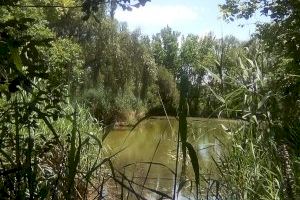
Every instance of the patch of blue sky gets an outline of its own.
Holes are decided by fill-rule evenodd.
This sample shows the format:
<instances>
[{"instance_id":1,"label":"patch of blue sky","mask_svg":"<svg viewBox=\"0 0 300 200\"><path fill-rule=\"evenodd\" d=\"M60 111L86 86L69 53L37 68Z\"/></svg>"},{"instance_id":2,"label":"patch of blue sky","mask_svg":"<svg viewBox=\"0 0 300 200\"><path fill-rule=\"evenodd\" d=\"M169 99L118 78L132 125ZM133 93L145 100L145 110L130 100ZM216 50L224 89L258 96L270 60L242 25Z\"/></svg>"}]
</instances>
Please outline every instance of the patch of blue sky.
<instances>
[{"instance_id":1,"label":"patch of blue sky","mask_svg":"<svg viewBox=\"0 0 300 200\"><path fill-rule=\"evenodd\" d=\"M224 21L218 5L223 4L226 0L153 0L147 3L144 7L137 8L130 11L124 11L121 9L117 9L115 16L119 21L127 23L129 30L133 30L140 28L143 34L152 35L158 33L160 30L168 25L174 30L179 31L182 35L193 34L202 36L211 32L219 38L228 35L232 35L241 40L248 40L255 31L255 23L258 21L265 21L266 19L257 14L249 20L239 20L229 23Z\"/></svg>"}]
</instances>

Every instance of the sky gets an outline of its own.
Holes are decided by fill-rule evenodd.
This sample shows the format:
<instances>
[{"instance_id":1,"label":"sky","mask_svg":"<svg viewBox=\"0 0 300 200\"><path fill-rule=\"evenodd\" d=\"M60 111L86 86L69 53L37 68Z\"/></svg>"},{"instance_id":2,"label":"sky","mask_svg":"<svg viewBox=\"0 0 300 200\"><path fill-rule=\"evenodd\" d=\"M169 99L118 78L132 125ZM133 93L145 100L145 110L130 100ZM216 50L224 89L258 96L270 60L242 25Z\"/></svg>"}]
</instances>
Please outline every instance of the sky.
<instances>
[{"instance_id":1,"label":"sky","mask_svg":"<svg viewBox=\"0 0 300 200\"><path fill-rule=\"evenodd\" d=\"M218 38L228 35L233 35L241 40L248 40L253 32L255 32L255 22L262 19L258 14L252 19L247 21L245 20L240 20L229 23L226 22L222 19L220 10L218 6L226 1L224 0L152 0L143 7L135 8L131 11L123 11L122 9L118 9L115 14L115 18L122 22L127 22L128 28L132 31L138 28L140 28L143 34L153 35L161 31L160 30L168 25L174 30L179 31L182 35L186 35L190 33L202 36L212 31ZM241 24L245 26L240 27Z\"/></svg>"}]
</instances>

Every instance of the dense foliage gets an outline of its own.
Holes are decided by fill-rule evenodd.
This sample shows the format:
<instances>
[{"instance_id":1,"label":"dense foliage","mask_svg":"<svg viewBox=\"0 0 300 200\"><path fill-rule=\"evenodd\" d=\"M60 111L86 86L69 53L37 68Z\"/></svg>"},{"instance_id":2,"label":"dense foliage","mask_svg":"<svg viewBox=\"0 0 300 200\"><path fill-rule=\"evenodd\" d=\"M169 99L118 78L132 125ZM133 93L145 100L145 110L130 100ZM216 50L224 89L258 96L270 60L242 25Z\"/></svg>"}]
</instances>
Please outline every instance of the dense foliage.
<instances>
[{"instance_id":1,"label":"dense foliage","mask_svg":"<svg viewBox=\"0 0 300 200\"><path fill-rule=\"evenodd\" d=\"M271 22L258 25L256 37L261 50L257 52L255 57L251 61L252 70L256 76L252 81L251 89L247 91L249 117L255 118L258 130L265 132L262 136L267 137L267 141L274 141L276 147L269 146L270 150L276 151L269 156L275 156L280 163L278 167L281 169L281 176L280 185L277 186L282 196L286 199L299 199L299 149L299 136L298 132L300 123L299 112L300 108L299 99L300 84L299 73L300 66L299 47L300 43L299 26L299 12L300 6L299 1L226 1L226 4L221 6L225 19L234 20L234 17L247 19L258 11L269 18ZM254 135L254 141L258 141L258 135ZM272 199L279 199L281 197L276 195L276 198L273 195ZM270 168L276 175L275 168ZM267 192L263 192L262 195L267 194Z\"/></svg>"},{"instance_id":2,"label":"dense foliage","mask_svg":"<svg viewBox=\"0 0 300 200\"><path fill-rule=\"evenodd\" d=\"M258 25L256 34L248 41L240 41L231 35L218 39L211 33L202 37L191 34L183 36L168 26L151 37L140 34L141 30L129 31L126 24L116 21L113 17L115 11L118 6L126 10L136 9L147 4L148 0L131 1L127 0L52 0L16 0L0 1L0 199L88 199L93 195L102 199L103 186L106 181L112 179L143 200L133 189L121 183L114 175L114 169L109 158L102 157L102 143L107 135L104 126L111 124L133 124L145 116L166 114L179 116L179 135L177 153L177 167L180 143L183 156L182 172L184 172L188 152L194 170L198 196L200 183L199 166L195 150L187 140L188 134L186 116L231 118L239 121L239 127L235 130L224 129L230 139L232 144L216 164L220 169L220 177L216 182L222 185L215 197L237 199L299 199L300 153L299 149L300 105L299 95L300 89L300 52L299 17L300 1L253 1L228 0L220 7L227 21L234 21L235 17L248 19L257 11L270 18L270 22ZM181 174L178 192L174 183L173 197L178 193L185 182L183 173ZM165 197L170 197L154 189L155 193Z\"/></svg>"}]
</instances>

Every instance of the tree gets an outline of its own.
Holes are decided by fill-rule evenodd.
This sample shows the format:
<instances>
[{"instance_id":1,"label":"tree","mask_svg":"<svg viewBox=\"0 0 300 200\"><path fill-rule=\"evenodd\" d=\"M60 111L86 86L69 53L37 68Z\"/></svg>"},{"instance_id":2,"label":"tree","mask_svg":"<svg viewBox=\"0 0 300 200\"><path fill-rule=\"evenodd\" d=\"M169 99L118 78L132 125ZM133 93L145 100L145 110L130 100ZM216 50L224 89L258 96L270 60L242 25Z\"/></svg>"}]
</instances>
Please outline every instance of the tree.
<instances>
[{"instance_id":1,"label":"tree","mask_svg":"<svg viewBox=\"0 0 300 200\"><path fill-rule=\"evenodd\" d=\"M110 8L110 14L112 18L114 15L114 13L118 6L119 6L124 10L126 10L131 11L133 7L139 8L141 6L145 6L145 5L149 0L135 0L133 4L131 4L130 0L88 0L84 0L82 6L82 10L85 14L84 18L85 20L89 18L90 16L99 11L99 8L102 3L102 5L104 4L108 5Z\"/></svg>"},{"instance_id":2,"label":"tree","mask_svg":"<svg viewBox=\"0 0 300 200\"><path fill-rule=\"evenodd\" d=\"M176 31L174 31L168 26L164 28L160 31L161 32L153 36L152 47L152 49L155 60L156 63L160 65L166 67L173 75L175 79L179 70L178 61L179 47L178 40L180 33Z\"/></svg>"},{"instance_id":3,"label":"tree","mask_svg":"<svg viewBox=\"0 0 300 200\"><path fill-rule=\"evenodd\" d=\"M216 70L218 75L220 79L220 89L221 93L224 93L225 87L225 77L228 72L234 68L234 63L236 58L235 54L238 47L239 48L240 46L239 41L233 36L224 36L226 37L220 39L216 41L215 48L215 53L217 58L216 63Z\"/></svg>"},{"instance_id":4,"label":"tree","mask_svg":"<svg viewBox=\"0 0 300 200\"><path fill-rule=\"evenodd\" d=\"M78 46L68 40L60 40L59 44L55 34L47 27L47 22L43 13L39 10L28 8L13 8L7 5L13 2L6 2L5 7L2 3L0 10L0 55L1 59L0 64L0 124L1 142L0 147L1 151L0 155L1 163L0 196L4 198L27 199L25 198L34 199L39 194L48 195L49 191L60 186L53 184L54 180L48 177L44 171L45 167L40 164L48 158L47 153L42 150L43 146L38 144L40 142L37 130L44 124L50 134L44 138L43 142L47 143L48 148L51 150L50 143L62 152L64 148L60 141L61 136L54 129L52 123L64 114L62 108L69 93L68 85L75 69L74 65L80 65L79 59L80 49ZM26 2L30 3L33 1L18 1L18 3ZM60 190L57 196L61 195L64 191ZM59 169L63 171L64 165ZM60 177L69 173L62 174L61 172ZM64 47L59 45L64 44ZM70 190L70 195L73 194ZM63 49L67 47L70 49Z\"/></svg>"},{"instance_id":5,"label":"tree","mask_svg":"<svg viewBox=\"0 0 300 200\"><path fill-rule=\"evenodd\" d=\"M191 115L196 115L201 111L199 110L200 96L201 96L203 87L202 88L203 81L205 74L205 70L203 66L207 67L205 61L205 59L209 53L209 47L201 43L201 39L198 36L189 34L186 38L183 38L182 43L180 50L180 65L181 67L189 78L188 84L189 84L188 100L189 110ZM205 51L204 48L207 48L208 51Z\"/></svg>"},{"instance_id":6,"label":"tree","mask_svg":"<svg viewBox=\"0 0 300 200\"><path fill-rule=\"evenodd\" d=\"M179 94L177 88L176 83L172 74L166 68L162 67L161 66L158 70L157 84L159 89L159 94L161 98L163 105L168 113L170 114L174 114L174 110L176 110L178 103ZM161 113L164 114L166 113Z\"/></svg>"}]
</instances>

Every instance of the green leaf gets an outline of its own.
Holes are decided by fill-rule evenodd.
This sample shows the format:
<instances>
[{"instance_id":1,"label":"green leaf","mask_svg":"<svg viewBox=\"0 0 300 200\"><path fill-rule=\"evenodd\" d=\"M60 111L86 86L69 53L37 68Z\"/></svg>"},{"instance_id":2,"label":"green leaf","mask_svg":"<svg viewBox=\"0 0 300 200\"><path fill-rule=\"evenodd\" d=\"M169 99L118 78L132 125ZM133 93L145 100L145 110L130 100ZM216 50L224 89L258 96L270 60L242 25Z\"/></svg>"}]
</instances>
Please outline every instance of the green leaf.
<instances>
[{"instance_id":1,"label":"green leaf","mask_svg":"<svg viewBox=\"0 0 300 200\"><path fill-rule=\"evenodd\" d=\"M10 49L11 53L11 57L16 67L19 72L22 72L22 65L23 67L22 63L21 58L18 51L18 48L13 48L11 47Z\"/></svg>"},{"instance_id":2,"label":"green leaf","mask_svg":"<svg viewBox=\"0 0 300 200\"><path fill-rule=\"evenodd\" d=\"M257 125L259 124L259 123L255 114L254 116L253 114L252 118Z\"/></svg>"},{"instance_id":3,"label":"green leaf","mask_svg":"<svg viewBox=\"0 0 300 200\"><path fill-rule=\"evenodd\" d=\"M15 163L13 159L8 153L1 149L0 150L0 154L4 156L2 157L4 157L10 162L12 166L15 166Z\"/></svg>"},{"instance_id":4,"label":"green leaf","mask_svg":"<svg viewBox=\"0 0 300 200\"><path fill-rule=\"evenodd\" d=\"M192 165L195 176L196 186L197 192L197 196L198 194L198 189L200 185L200 168L199 166L197 154L195 150L191 144L187 142L186 141L186 146L188 150L189 156L191 160Z\"/></svg>"},{"instance_id":5,"label":"green leaf","mask_svg":"<svg viewBox=\"0 0 300 200\"><path fill-rule=\"evenodd\" d=\"M224 98L214 92L214 91L210 86L209 88L216 98L224 104L225 104L226 100L225 102Z\"/></svg>"},{"instance_id":6,"label":"green leaf","mask_svg":"<svg viewBox=\"0 0 300 200\"><path fill-rule=\"evenodd\" d=\"M254 69L256 65L255 64L251 59L246 58L246 59L251 66L251 68L253 68Z\"/></svg>"},{"instance_id":7,"label":"green leaf","mask_svg":"<svg viewBox=\"0 0 300 200\"><path fill-rule=\"evenodd\" d=\"M1 84L0 87L0 92L6 92L8 89L8 85L6 84Z\"/></svg>"},{"instance_id":8,"label":"green leaf","mask_svg":"<svg viewBox=\"0 0 300 200\"><path fill-rule=\"evenodd\" d=\"M270 93L266 94L258 104L258 109L259 109L265 104L266 100L271 96L268 94Z\"/></svg>"},{"instance_id":9,"label":"green leaf","mask_svg":"<svg viewBox=\"0 0 300 200\"><path fill-rule=\"evenodd\" d=\"M238 65L242 68L243 72L243 78L246 79L249 77L248 71L247 70L240 57L239 58L239 64L241 65Z\"/></svg>"}]
</instances>

